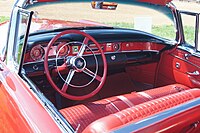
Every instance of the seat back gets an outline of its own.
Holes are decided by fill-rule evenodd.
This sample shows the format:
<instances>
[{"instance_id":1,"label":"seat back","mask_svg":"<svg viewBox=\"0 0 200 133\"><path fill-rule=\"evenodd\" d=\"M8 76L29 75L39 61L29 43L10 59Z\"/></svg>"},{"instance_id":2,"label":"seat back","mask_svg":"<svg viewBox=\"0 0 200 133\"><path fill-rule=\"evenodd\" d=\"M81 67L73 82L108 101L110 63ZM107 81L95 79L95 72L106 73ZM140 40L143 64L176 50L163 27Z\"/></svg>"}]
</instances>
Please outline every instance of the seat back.
<instances>
[{"instance_id":1,"label":"seat back","mask_svg":"<svg viewBox=\"0 0 200 133\"><path fill-rule=\"evenodd\" d=\"M93 102L83 104L62 109L63 110L59 110L66 119L72 126L75 130L78 126L79 127L78 132L82 132L87 126L96 120L100 119L101 118L120 111L133 106L155 99L165 96L180 92L186 90L191 89L186 86L179 84L172 84L174 85L170 85L162 87L152 89L141 92L134 92L127 94L112 97Z\"/></svg>"},{"instance_id":2,"label":"seat back","mask_svg":"<svg viewBox=\"0 0 200 133\"><path fill-rule=\"evenodd\" d=\"M128 108L114 114L107 116L95 121L88 126L83 132L86 133L94 132L96 133L105 132L109 132L114 129L118 128L125 125L125 124L132 123L137 121L142 120L157 113L161 112L167 109L169 109L178 105L180 105L195 98L200 97L200 89L189 89L191 90L186 90L181 92L166 96L153 100L140 104L130 108Z\"/></svg>"}]
</instances>

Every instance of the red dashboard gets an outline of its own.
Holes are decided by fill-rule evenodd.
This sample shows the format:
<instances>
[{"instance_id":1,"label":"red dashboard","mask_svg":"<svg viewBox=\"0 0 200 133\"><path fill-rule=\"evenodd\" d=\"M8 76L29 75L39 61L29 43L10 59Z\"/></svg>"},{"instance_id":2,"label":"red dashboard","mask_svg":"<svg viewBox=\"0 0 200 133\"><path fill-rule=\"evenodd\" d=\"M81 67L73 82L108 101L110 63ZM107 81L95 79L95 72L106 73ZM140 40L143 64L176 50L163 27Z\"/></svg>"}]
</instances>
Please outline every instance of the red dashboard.
<instances>
[{"instance_id":1,"label":"red dashboard","mask_svg":"<svg viewBox=\"0 0 200 133\"><path fill-rule=\"evenodd\" d=\"M123 52L146 51L158 51L162 50L165 46L166 45L163 45L151 42L108 42L106 43L100 43L101 47L104 52L104 53ZM66 56L74 55L77 54L81 46L76 44L76 42L72 43L67 43L63 41L59 42L58 42L51 47L51 49L49 53L49 57L52 58ZM42 61L44 57L44 54L47 49L47 47L48 43L41 43L33 46L26 54L25 59L25 63L38 61ZM93 53L97 54L100 52L94 44L90 44L86 49L84 53L84 55L88 55Z\"/></svg>"}]
</instances>

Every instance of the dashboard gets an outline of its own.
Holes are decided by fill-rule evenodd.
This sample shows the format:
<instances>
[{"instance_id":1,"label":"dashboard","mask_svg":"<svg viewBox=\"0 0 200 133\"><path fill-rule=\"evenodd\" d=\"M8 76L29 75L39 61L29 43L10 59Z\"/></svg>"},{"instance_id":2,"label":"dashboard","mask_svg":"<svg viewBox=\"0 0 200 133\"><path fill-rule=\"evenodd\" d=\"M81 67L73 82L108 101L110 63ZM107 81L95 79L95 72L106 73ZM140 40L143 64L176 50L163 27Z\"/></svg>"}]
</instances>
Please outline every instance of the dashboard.
<instances>
[{"instance_id":1,"label":"dashboard","mask_svg":"<svg viewBox=\"0 0 200 133\"><path fill-rule=\"evenodd\" d=\"M124 68L128 64L138 64L151 62L158 61L160 51L169 47L174 46L167 40L163 39L144 32L134 30L122 29L100 29L94 30L85 30L83 31L90 35L100 44L101 48L106 56L108 67L108 71L116 71ZM44 59L44 55L47 50L48 42L59 32L54 32L52 33L38 34L31 36L28 41L28 47L26 51L24 62L24 66L23 66L27 73L34 76L36 72L40 74L44 74L44 68L43 63ZM79 51L81 47L84 38L79 35L75 35L67 34L61 38L51 46L49 54L49 66L55 66L55 58L58 57L60 58L68 56L72 56L76 55ZM99 50L96 45L89 41L87 46L83 54L86 61L90 62L91 58L90 54L91 55L95 54L97 57L100 65L103 65L100 59L100 54ZM91 67L95 65L88 63ZM62 60L58 63L63 64Z\"/></svg>"},{"instance_id":2,"label":"dashboard","mask_svg":"<svg viewBox=\"0 0 200 133\"><path fill-rule=\"evenodd\" d=\"M100 45L102 49L105 54L109 53L124 52L132 52L145 51L158 52L164 48L165 46L150 42L108 42L106 43L100 43ZM81 43L75 42L73 43L65 42L61 41L63 42L57 42L50 48L49 57L52 58L58 57L71 56L76 55L80 49L81 45ZM48 43L41 43L32 47L30 51L26 53L25 59L25 63L38 61L42 61L44 59L44 55L47 49L47 47ZM99 54L99 51L95 44L89 44L84 53L84 55L90 55L93 51L95 54Z\"/></svg>"}]
</instances>

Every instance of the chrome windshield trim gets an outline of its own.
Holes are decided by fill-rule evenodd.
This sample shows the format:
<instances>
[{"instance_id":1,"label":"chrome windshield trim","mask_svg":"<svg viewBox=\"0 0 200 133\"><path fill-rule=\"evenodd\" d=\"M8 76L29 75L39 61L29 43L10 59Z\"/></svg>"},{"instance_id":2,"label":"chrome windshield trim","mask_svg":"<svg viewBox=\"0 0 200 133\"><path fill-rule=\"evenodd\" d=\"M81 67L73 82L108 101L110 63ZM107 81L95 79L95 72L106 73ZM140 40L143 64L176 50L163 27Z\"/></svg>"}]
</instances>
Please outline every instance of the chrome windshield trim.
<instances>
[{"instance_id":1,"label":"chrome windshield trim","mask_svg":"<svg viewBox=\"0 0 200 133\"><path fill-rule=\"evenodd\" d=\"M176 45L179 45L183 40L183 36L182 35L183 31L182 28L182 24L180 24L180 20L181 22L179 12L176 7L171 1L169 4L166 5L171 9L173 15L174 21L174 25L176 29L176 43L177 41Z\"/></svg>"},{"instance_id":2,"label":"chrome windshield trim","mask_svg":"<svg viewBox=\"0 0 200 133\"><path fill-rule=\"evenodd\" d=\"M183 112L186 111L187 111L198 106L200 106L200 98L198 98L193 100L178 106L172 108L157 114L142 120L128 124L125 125L127 126L121 127L119 128L121 129L116 129L113 131L111 132L114 133L131 132L134 132L144 128L150 125L152 125L161 121L168 118Z\"/></svg>"}]
</instances>

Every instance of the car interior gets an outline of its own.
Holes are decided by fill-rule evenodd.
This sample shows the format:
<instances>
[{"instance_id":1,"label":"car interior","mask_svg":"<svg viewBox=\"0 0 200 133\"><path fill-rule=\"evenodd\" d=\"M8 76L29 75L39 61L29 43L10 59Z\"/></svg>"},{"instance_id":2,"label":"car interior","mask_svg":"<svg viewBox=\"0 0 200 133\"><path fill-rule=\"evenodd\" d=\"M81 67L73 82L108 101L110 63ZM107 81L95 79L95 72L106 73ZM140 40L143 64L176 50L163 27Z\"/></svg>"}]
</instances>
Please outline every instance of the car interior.
<instances>
[{"instance_id":1,"label":"car interior","mask_svg":"<svg viewBox=\"0 0 200 133\"><path fill-rule=\"evenodd\" d=\"M185 103L200 96L200 81L200 60L199 56L192 54L187 50L183 49L183 45L177 47L176 43L149 33L138 30L105 26L98 26L91 28L90 27L55 30L47 32L30 33L27 43L27 47L25 53L24 62L22 67L27 77L34 83L38 90L42 92L44 96L48 98L64 117L71 125L76 132L87 132L91 131L102 132L107 132L122 127L128 123L138 121L166 110ZM180 128L180 132L184 132L190 129L192 124L198 121L198 117L189 119L178 126L186 125L184 129ZM184 114L173 118L170 120L182 119L190 114ZM163 120L163 127L168 125Z\"/></svg>"},{"instance_id":2,"label":"car interior","mask_svg":"<svg viewBox=\"0 0 200 133\"><path fill-rule=\"evenodd\" d=\"M58 92L53 89L45 75L43 61L38 61L26 62L23 67L25 70L27 75L45 95L60 111L63 115L72 125L76 129L80 123L79 131L81 132L92 122L101 118L118 112L131 107L142 105L149 101L154 101L153 99L165 98L175 96L175 105L188 101L194 95L199 94L199 90L191 90L191 92L185 91L195 87L196 89L199 85L199 76L189 74L188 72L199 71L198 62L199 58L191 55L187 60L185 56L189 53L180 49L177 49L167 41L161 39L149 34L138 31L123 29L105 29L100 30L85 30L84 32L94 37L101 46L101 48L104 52L108 69L105 83L100 91L92 97L84 100L70 100L58 94ZM76 84L78 87L92 81L88 86L80 88L69 87L67 91L68 94L79 96L87 94L91 92L98 86L99 82L98 80L93 80L87 74L80 72L73 76L72 84ZM62 39L53 44L52 49L66 48L60 56L68 52L69 56L77 53L77 49L81 47L79 43L68 43L73 40L81 42L84 40L81 36L65 35ZM98 48L91 42L91 49L84 52L84 58L87 63L87 68L94 71L96 63L91 51L95 52L99 67L98 75L102 76L103 62L100 57ZM27 56L25 60L30 61L32 54L32 49L42 52L41 48L46 48L50 38L52 38L55 33L47 33L49 34L41 35L34 35L33 38L42 38L39 36L43 36L43 40L37 39L33 42L31 37L29 38L32 43L28 49L26 54ZM59 77L58 71L65 79L70 70L62 69L63 59L57 61L61 66L60 68L56 68L56 60L49 61L49 70L53 81L61 88L64 82ZM189 99L187 100L182 98L188 93ZM112 121L108 121L107 125L111 125ZM104 33L106 38L101 37ZM55 58L54 54L50 58ZM114 127L108 127L108 129L112 129ZM179 93L183 91L185 94ZM170 103L166 103L167 106ZM138 118L143 118L144 116Z\"/></svg>"}]
</instances>

